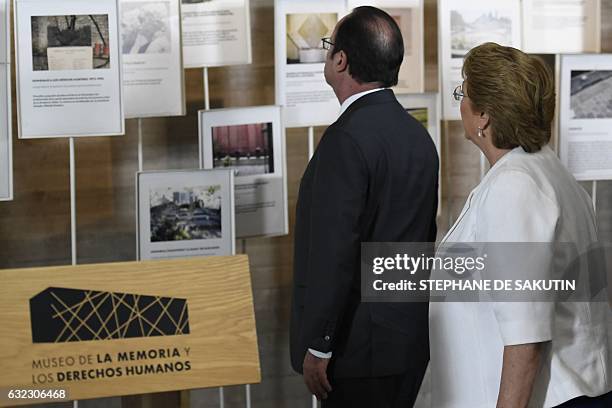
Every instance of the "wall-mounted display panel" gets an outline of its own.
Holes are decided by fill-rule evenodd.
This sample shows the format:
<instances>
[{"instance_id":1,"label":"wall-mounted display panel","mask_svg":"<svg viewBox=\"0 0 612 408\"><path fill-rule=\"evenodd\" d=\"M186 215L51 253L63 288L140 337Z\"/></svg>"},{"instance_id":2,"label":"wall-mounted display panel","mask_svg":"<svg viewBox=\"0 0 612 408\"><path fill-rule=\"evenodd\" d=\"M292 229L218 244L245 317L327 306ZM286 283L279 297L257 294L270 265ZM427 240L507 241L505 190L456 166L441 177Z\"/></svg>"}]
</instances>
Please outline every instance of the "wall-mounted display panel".
<instances>
[{"instance_id":1,"label":"wall-mounted display panel","mask_svg":"<svg viewBox=\"0 0 612 408\"><path fill-rule=\"evenodd\" d=\"M612 179L612 55L608 54L596 55L561 55L560 107L560 121L559 144L561 160L578 180L595 180Z\"/></svg>"},{"instance_id":2,"label":"wall-mounted display panel","mask_svg":"<svg viewBox=\"0 0 612 408\"><path fill-rule=\"evenodd\" d=\"M492 0L485 3L460 0L439 0L439 56L442 88L442 120L460 120L459 103L452 98L453 90L463 82L461 70L465 56L470 49L485 42L492 42L521 49L521 19L520 0Z\"/></svg>"},{"instance_id":3,"label":"wall-mounted display panel","mask_svg":"<svg viewBox=\"0 0 612 408\"><path fill-rule=\"evenodd\" d=\"M125 116L129 118L184 115L185 107L180 18L180 0L121 0L121 22L122 52Z\"/></svg>"},{"instance_id":4,"label":"wall-mounted display panel","mask_svg":"<svg viewBox=\"0 0 612 408\"><path fill-rule=\"evenodd\" d=\"M0 64L10 62L10 43L9 45L10 37L10 0L0 0L0 24L2 24L0 27Z\"/></svg>"},{"instance_id":5,"label":"wall-mounted display panel","mask_svg":"<svg viewBox=\"0 0 612 408\"><path fill-rule=\"evenodd\" d=\"M10 64L0 64L0 201L11 200L13 195L12 152L12 135L11 124L12 120L11 107L11 99Z\"/></svg>"},{"instance_id":6,"label":"wall-mounted display panel","mask_svg":"<svg viewBox=\"0 0 612 408\"><path fill-rule=\"evenodd\" d=\"M252 59L251 50L250 19L249 0L182 0L181 14L182 22L183 61L186 68L250 64Z\"/></svg>"},{"instance_id":7,"label":"wall-mounted display panel","mask_svg":"<svg viewBox=\"0 0 612 408\"><path fill-rule=\"evenodd\" d=\"M340 111L340 105L332 89L326 82L324 76L324 68L327 52L323 47L321 39L325 37L331 37L335 26L347 11L344 0L315 0L311 1L275 0L275 65L276 87L276 103L284 107L284 127L302 127L332 124L337 118Z\"/></svg>"},{"instance_id":8,"label":"wall-mounted display panel","mask_svg":"<svg viewBox=\"0 0 612 408\"><path fill-rule=\"evenodd\" d=\"M404 58L399 73L397 86L393 88L396 94L407 93L420 93L424 91L424 35L423 0L381 0L369 1L349 0L348 4L349 8L349 12L356 7L366 5L381 8L394 18L401 30L404 43Z\"/></svg>"},{"instance_id":9,"label":"wall-mounted display panel","mask_svg":"<svg viewBox=\"0 0 612 408\"><path fill-rule=\"evenodd\" d=\"M94 2L85 2L77 0L60 0L51 2L44 0L15 0L15 25L18 121L19 138L30 138L117 135L124 134L124 124L122 90L121 53L119 49L119 31L118 0L98 0Z\"/></svg>"},{"instance_id":10,"label":"wall-mounted display panel","mask_svg":"<svg viewBox=\"0 0 612 408\"><path fill-rule=\"evenodd\" d=\"M235 251L234 184L233 171L228 170L198 170L184 171L142 172L137 174L137 211L139 260L219 255L232 255Z\"/></svg>"},{"instance_id":11,"label":"wall-mounted display panel","mask_svg":"<svg viewBox=\"0 0 612 408\"><path fill-rule=\"evenodd\" d=\"M236 231L236 238L281 235L288 233L286 166L283 129L281 125L281 114L280 107L274 106L200 111L199 116L201 164L204 169L228 168L233 170L235 175Z\"/></svg>"},{"instance_id":12,"label":"wall-mounted display panel","mask_svg":"<svg viewBox=\"0 0 612 408\"><path fill-rule=\"evenodd\" d=\"M523 28L523 50L528 53L552 54L563 53L579 53L600 52L601 20L601 0L571 0L557 1L535 0L522 0Z\"/></svg>"},{"instance_id":13,"label":"wall-mounted display panel","mask_svg":"<svg viewBox=\"0 0 612 408\"><path fill-rule=\"evenodd\" d=\"M440 162L438 198L438 214L440 214L441 204L441 171L442 167L441 156L441 144L439 112L440 112L440 98L438 93L425 93L423 94L401 95L397 95L398 100L408 113L420 122L428 131L432 139L436 146Z\"/></svg>"}]
</instances>

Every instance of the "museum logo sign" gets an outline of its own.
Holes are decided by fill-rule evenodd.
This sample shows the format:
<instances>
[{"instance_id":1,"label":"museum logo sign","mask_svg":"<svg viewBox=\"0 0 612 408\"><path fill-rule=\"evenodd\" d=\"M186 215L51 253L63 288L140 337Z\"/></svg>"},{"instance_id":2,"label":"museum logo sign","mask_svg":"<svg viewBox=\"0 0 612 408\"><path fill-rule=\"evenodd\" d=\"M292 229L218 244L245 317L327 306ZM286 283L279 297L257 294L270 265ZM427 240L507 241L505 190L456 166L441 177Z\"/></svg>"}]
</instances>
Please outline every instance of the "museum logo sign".
<instances>
[{"instance_id":1,"label":"museum logo sign","mask_svg":"<svg viewBox=\"0 0 612 408\"><path fill-rule=\"evenodd\" d=\"M57 343L81 341L122 339L190 334L187 300L177 298L121 293L65 288L50 287L39 293L30 299L30 313L33 343Z\"/></svg>"}]
</instances>

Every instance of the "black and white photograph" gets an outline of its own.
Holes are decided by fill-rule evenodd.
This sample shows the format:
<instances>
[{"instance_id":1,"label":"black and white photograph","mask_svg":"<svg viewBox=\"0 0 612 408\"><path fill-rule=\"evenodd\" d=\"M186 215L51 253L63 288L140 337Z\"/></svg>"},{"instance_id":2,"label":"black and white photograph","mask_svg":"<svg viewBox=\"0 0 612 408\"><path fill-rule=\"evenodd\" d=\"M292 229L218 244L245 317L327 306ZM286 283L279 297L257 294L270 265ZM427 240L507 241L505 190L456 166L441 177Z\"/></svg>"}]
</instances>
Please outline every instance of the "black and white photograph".
<instances>
[{"instance_id":1,"label":"black and white photograph","mask_svg":"<svg viewBox=\"0 0 612 408\"><path fill-rule=\"evenodd\" d=\"M121 24L122 52L124 55L131 54L163 54L171 52L171 31L169 19L170 15L169 2L152 1L150 2L123 2L121 10Z\"/></svg>"},{"instance_id":2,"label":"black and white photograph","mask_svg":"<svg viewBox=\"0 0 612 408\"><path fill-rule=\"evenodd\" d=\"M338 15L335 13L295 13L286 15L286 46L287 64L324 63L326 56L326 51L323 47L321 39L325 37L331 37L334 28L338 20Z\"/></svg>"},{"instance_id":3,"label":"black and white photograph","mask_svg":"<svg viewBox=\"0 0 612 408\"><path fill-rule=\"evenodd\" d=\"M92 69L107 69L111 67L109 37L109 26L108 15L62 15L58 16L31 16L31 23L33 71L42 71L75 70Z\"/></svg>"},{"instance_id":4,"label":"black and white photograph","mask_svg":"<svg viewBox=\"0 0 612 408\"><path fill-rule=\"evenodd\" d=\"M222 238L222 198L221 185L211 185L185 188L163 187L152 188L149 193L150 199L150 206L151 242L160 242L202 239L217 239Z\"/></svg>"},{"instance_id":5,"label":"black and white photograph","mask_svg":"<svg viewBox=\"0 0 612 408\"><path fill-rule=\"evenodd\" d=\"M571 119L608 119L612 118L612 70L592 70L588 71L576 70L571 70L571 81L570 104Z\"/></svg>"},{"instance_id":6,"label":"black and white photograph","mask_svg":"<svg viewBox=\"0 0 612 408\"><path fill-rule=\"evenodd\" d=\"M452 58L463 58L470 49L485 42L494 42L504 45L512 43L512 17L505 15L496 10L486 10L486 8L475 10L463 10L453 9L450 11L451 35L451 50Z\"/></svg>"},{"instance_id":7,"label":"black and white photograph","mask_svg":"<svg viewBox=\"0 0 612 408\"><path fill-rule=\"evenodd\" d=\"M274 173L273 130L272 122L263 123L212 127L212 141L214 160L214 168L233 168L237 177Z\"/></svg>"}]
</instances>

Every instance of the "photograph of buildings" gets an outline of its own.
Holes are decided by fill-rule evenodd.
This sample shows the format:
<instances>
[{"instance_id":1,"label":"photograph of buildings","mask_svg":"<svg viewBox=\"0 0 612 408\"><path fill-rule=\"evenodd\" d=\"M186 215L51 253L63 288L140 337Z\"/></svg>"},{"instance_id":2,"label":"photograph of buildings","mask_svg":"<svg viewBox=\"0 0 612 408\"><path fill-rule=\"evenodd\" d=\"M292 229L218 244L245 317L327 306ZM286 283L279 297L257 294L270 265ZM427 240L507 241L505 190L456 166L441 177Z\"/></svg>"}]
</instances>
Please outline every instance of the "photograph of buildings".
<instances>
[{"instance_id":1,"label":"photograph of buildings","mask_svg":"<svg viewBox=\"0 0 612 408\"><path fill-rule=\"evenodd\" d=\"M498 11L484 10L481 9L477 10L451 10L451 52L452 58L463 58L470 49L485 42L495 42L502 45L508 45L512 43L512 20L510 16L503 15Z\"/></svg>"},{"instance_id":2,"label":"photograph of buildings","mask_svg":"<svg viewBox=\"0 0 612 408\"><path fill-rule=\"evenodd\" d=\"M109 30L108 15L65 15L61 16L32 16L31 21L33 68L34 71L44 71L92 69L110 68Z\"/></svg>"},{"instance_id":3,"label":"photograph of buildings","mask_svg":"<svg viewBox=\"0 0 612 408\"><path fill-rule=\"evenodd\" d=\"M428 109L425 107L422 107L418 108L409 108L405 110L413 117L417 120L418 120L427 130L429 125L428 122Z\"/></svg>"},{"instance_id":4,"label":"photograph of buildings","mask_svg":"<svg viewBox=\"0 0 612 408\"><path fill-rule=\"evenodd\" d=\"M323 47L321 39L325 37L330 37L338 20L337 13L311 14L298 13L298 14L286 14L286 44L287 64L310 63L325 63L326 51Z\"/></svg>"},{"instance_id":5,"label":"photograph of buildings","mask_svg":"<svg viewBox=\"0 0 612 408\"><path fill-rule=\"evenodd\" d=\"M122 54L150 54L171 53L171 34L169 20L170 14L168 2L131 2L127 1L122 3L121 12L121 22Z\"/></svg>"},{"instance_id":6,"label":"photograph of buildings","mask_svg":"<svg viewBox=\"0 0 612 408\"><path fill-rule=\"evenodd\" d=\"M570 101L571 119L608 119L612 118L612 70L594 70L590 71L571 71L571 82Z\"/></svg>"},{"instance_id":7,"label":"photograph of buildings","mask_svg":"<svg viewBox=\"0 0 612 408\"><path fill-rule=\"evenodd\" d=\"M212 127L213 168L233 168L237 177L273 173L274 169L272 131L272 122L242 125Z\"/></svg>"},{"instance_id":8,"label":"photograph of buildings","mask_svg":"<svg viewBox=\"0 0 612 408\"><path fill-rule=\"evenodd\" d=\"M160 242L203 239L218 239L222 237L221 218L221 185L212 185L211 186L191 187L178 188L172 187L154 188L149 191L150 197L150 214L151 242Z\"/></svg>"}]
</instances>

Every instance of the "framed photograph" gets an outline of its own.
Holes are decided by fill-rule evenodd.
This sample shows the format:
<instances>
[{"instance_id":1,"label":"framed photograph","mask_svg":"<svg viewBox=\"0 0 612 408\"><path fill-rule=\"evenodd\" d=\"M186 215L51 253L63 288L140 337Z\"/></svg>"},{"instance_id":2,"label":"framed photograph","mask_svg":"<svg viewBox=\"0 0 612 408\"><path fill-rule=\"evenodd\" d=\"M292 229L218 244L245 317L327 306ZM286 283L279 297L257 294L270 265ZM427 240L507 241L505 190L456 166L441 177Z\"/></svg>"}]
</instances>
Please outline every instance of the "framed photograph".
<instances>
[{"instance_id":1,"label":"framed photograph","mask_svg":"<svg viewBox=\"0 0 612 408\"><path fill-rule=\"evenodd\" d=\"M533 0L522 0L523 30L523 52L539 54L585 53L599 53L601 49L601 0L566 0L561 3Z\"/></svg>"},{"instance_id":2,"label":"framed photograph","mask_svg":"<svg viewBox=\"0 0 612 408\"><path fill-rule=\"evenodd\" d=\"M178 116L185 114L184 74L183 76L180 14L180 0L121 0L121 28L125 118Z\"/></svg>"},{"instance_id":3,"label":"framed photograph","mask_svg":"<svg viewBox=\"0 0 612 408\"><path fill-rule=\"evenodd\" d=\"M440 0L438 9L439 15L439 47L440 74L442 86L442 120L460 120L459 104L452 96L453 90L464 81L461 74L464 57L471 48L486 42L495 42L501 45L521 48L521 17L520 0L496 0L485 4L458 0Z\"/></svg>"},{"instance_id":4,"label":"framed photograph","mask_svg":"<svg viewBox=\"0 0 612 408\"><path fill-rule=\"evenodd\" d=\"M249 0L182 0L181 12L182 18L182 26L183 60L185 68L189 68L248 64L252 62L250 15Z\"/></svg>"},{"instance_id":5,"label":"framed photograph","mask_svg":"<svg viewBox=\"0 0 612 408\"><path fill-rule=\"evenodd\" d=\"M10 64L0 64L0 201L13 200L13 180L12 157L12 130L11 91Z\"/></svg>"},{"instance_id":6,"label":"framed photograph","mask_svg":"<svg viewBox=\"0 0 612 408\"><path fill-rule=\"evenodd\" d=\"M15 23L18 129L20 138L68 137L85 136L122 135L124 131L121 61L118 33L118 0L99 0L95 2L84 2L76 0L60 0L53 2L42 0L15 0Z\"/></svg>"},{"instance_id":7,"label":"framed photograph","mask_svg":"<svg viewBox=\"0 0 612 408\"><path fill-rule=\"evenodd\" d=\"M200 170L149 172L138 172L137 177L137 203L138 251L140 260L177 258L194 256L231 255L235 254L234 185L234 175L230 169L220 170Z\"/></svg>"},{"instance_id":8,"label":"framed photograph","mask_svg":"<svg viewBox=\"0 0 612 408\"><path fill-rule=\"evenodd\" d=\"M428 131L436 147L438 154L440 166L439 172L438 207L438 215L440 214L441 206L441 191L442 181L441 177L442 161L441 143L440 120L440 97L438 93L422 93L424 94L397 95L397 99L407 112L422 124Z\"/></svg>"},{"instance_id":9,"label":"framed photograph","mask_svg":"<svg viewBox=\"0 0 612 408\"><path fill-rule=\"evenodd\" d=\"M345 14L346 8L344 0L315 0L305 1L275 0L275 57L276 103L284 107L284 127L304 127L330 124L336 120L340 111L340 105L331 87L326 82L323 73L327 52L323 47L321 39L332 35L335 25Z\"/></svg>"},{"instance_id":10,"label":"framed photograph","mask_svg":"<svg viewBox=\"0 0 612 408\"><path fill-rule=\"evenodd\" d=\"M10 63L10 0L0 0L0 64L5 64Z\"/></svg>"},{"instance_id":11,"label":"framed photograph","mask_svg":"<svg viewBox=\"0 0 612 408\"><path fill-rule=\"evenodd\" d=\"M349 0L348 4L349 8L348 13L356 7L364 5L374 6L382 9L388 13L396 22L401 30L404 43L404 59L400 68L398 79L398 84L393 89L396 94L409 93L422 93L424 90L424 15L423 0L379 0L371 1Z\"/></svg>"},{"instance_id":12,"label":"framed photograph","mask_svg":"<svg viewBox=\"0 0 612 408\"><path fill-rule=\"evenodd\" d=\"M605 180L612 179L612 54L584 54L582 55L562 55L561 59L559 148L561 160L577 180Z\"/></svg>"},{"instance_id":13,"label":"framed photograph","mask_svg":"<svg viewBox=\"0 0 612 408\"><path fill-rule=\"evenodd\" d=\"M284 136L281 124L281 114L280 107L274 106L199 111L201 166L206 169L231 169L235 176L236 226L236 238L283 235L288 233L286 173L286 163L284 149Z\"/></svg>"}]
</instances>

